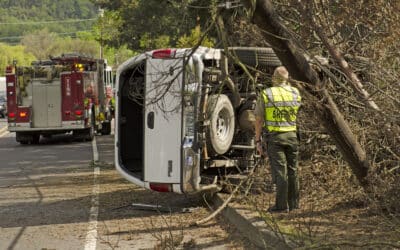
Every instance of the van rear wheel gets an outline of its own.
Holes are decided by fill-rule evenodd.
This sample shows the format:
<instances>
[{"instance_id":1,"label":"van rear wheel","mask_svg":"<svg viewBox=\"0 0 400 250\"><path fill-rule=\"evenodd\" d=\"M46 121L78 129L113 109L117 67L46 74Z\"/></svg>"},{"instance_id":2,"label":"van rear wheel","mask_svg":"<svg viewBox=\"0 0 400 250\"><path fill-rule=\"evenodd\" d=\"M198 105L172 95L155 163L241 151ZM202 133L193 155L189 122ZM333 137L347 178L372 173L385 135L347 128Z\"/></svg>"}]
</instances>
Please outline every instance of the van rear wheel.
<instances>
[{"instance_id":1,"label":"van rear wheel","mask_svg":"<svg viewBox=\"0 0 400 250\"><path fill-rule=\"evenodd\" d=\"M206 129L207 145L207 149L209 154L216 155L220 155L226 153L229 149L231 145L233 139L235 127L235 119L234 110L231 102L227 96L223 94L209 96L207 107L207 116L210 122L207 131Z\"/></svg>"}]
</instances>

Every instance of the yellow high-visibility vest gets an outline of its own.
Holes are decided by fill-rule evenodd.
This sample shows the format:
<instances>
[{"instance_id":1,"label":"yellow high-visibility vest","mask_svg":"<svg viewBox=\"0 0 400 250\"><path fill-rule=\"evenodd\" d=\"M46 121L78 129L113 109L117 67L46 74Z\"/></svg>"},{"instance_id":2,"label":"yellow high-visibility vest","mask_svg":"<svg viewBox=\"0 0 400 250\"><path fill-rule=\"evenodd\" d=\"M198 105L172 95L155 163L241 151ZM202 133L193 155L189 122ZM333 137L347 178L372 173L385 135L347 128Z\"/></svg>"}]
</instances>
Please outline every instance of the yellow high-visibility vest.
<instances>
[{"instance_id":1,"label":"yellow high-visibility vest","mask_svg":"<svg viewBox=\"0 0 400 250\"><path fill-rule=\"evenodd\" d=\"M298 89L287 85L279 86L268 88L263 91L262 94L264 100L265 108L265 122L264 127L270 132L285 132L296 131L296 125L297 113L299 108L301 104L301 97Z\"/></svg>"}]
</instances>

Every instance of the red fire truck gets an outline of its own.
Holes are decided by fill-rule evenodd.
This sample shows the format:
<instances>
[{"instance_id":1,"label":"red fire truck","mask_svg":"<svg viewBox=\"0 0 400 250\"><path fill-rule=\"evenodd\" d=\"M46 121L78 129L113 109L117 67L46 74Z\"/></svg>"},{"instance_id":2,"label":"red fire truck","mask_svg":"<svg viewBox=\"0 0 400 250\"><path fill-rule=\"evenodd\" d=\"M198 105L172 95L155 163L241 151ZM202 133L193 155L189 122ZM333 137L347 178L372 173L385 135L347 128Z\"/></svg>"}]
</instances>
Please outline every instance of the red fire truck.
<instances>
[{"instance_id":1,"label":"red fire truck","mask_svg":"<svg viewBox=\"0 0 400 250\"><path fill-rule=\"evenodd\" d=\"M84 140L92 140L95 133L110 134L111 130L111 111L108 105L110 97L106 92L107 87L104 81L105 67L104 60L92 58L74 54L67 54L57 57L51 57L50 60L33 62L31 66L27 67L17 66L16 63L6 68L6 83L8 118L8 128L10 132L16 132L16 141L22 144L34 144L39 142L40 136L49 137L55 134L72 132L74 137Z\"/></svg>"}]
</instances>

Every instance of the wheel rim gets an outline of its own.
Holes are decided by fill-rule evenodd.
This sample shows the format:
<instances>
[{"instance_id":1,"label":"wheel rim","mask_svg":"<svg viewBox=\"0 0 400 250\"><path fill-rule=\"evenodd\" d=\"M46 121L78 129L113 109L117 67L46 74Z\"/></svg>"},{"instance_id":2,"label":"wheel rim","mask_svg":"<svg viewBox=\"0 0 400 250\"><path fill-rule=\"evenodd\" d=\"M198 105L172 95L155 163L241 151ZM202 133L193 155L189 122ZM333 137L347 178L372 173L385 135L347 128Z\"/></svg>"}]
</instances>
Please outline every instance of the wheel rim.
<instances>
[{"instance_id":1,"label":"wheel rim","mask_svg":"<svg viewBox=\"0 0 400 250\"><path fill-rule=\"evenodd\" d=\"M221 140L222 140L226 139L229 133L230 127L229 129L230 120L229 113L226 109L222 109L219 113L216 122L216 136Z\"/></svg>"}]
</instances>

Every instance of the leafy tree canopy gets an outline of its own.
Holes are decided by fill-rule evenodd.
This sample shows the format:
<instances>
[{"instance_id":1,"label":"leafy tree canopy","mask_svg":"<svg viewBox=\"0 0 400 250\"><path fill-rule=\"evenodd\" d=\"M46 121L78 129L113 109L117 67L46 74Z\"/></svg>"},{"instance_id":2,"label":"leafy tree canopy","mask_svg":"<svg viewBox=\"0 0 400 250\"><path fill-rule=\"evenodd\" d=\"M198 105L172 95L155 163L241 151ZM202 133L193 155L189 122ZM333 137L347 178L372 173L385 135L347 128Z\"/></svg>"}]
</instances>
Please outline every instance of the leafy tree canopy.
<instances>
[{"instance_id":1,"label":"leafy tree canopy","mask_svg":"<svg viewBox=\"0 0 400 250\"><path fill-rule=\"evenodd\" d=\"M191 46L195 45L202 36L200 26L204 28L210 20L208 8L192 8L191 5L194 1L134 0L135 1L121 0L101 0L96 2L101 8L105 8L110 14L103 16L108 20L96 25L99 26L103 25L104 30L114 30L110 32L104 32L113 35L108 37L103 35L103 42L110 45L115 46L125 44L130 48L137 51L144 51L162 47ZM203 41L203 46L209 46L214 43L208 38Z\"/></svg>"},{"instance_id":2,"label":"leafy tree canopy","mask_svg":"<svg viewBox=\"0 0 400 250\"><path fill-rule=\"evenodd\" d=\"M6 44L0 43L0 52L1 50L0 57L0 76L4 75L5 73L5 69L7 65L11 65L15 59L17 61L18 65L26 66L30 65L31 62L36 59L34 55L31 53L26 53L25 51L25 47L21 45L15 46L8 45Z\"/></svg>"}]
</instances>

